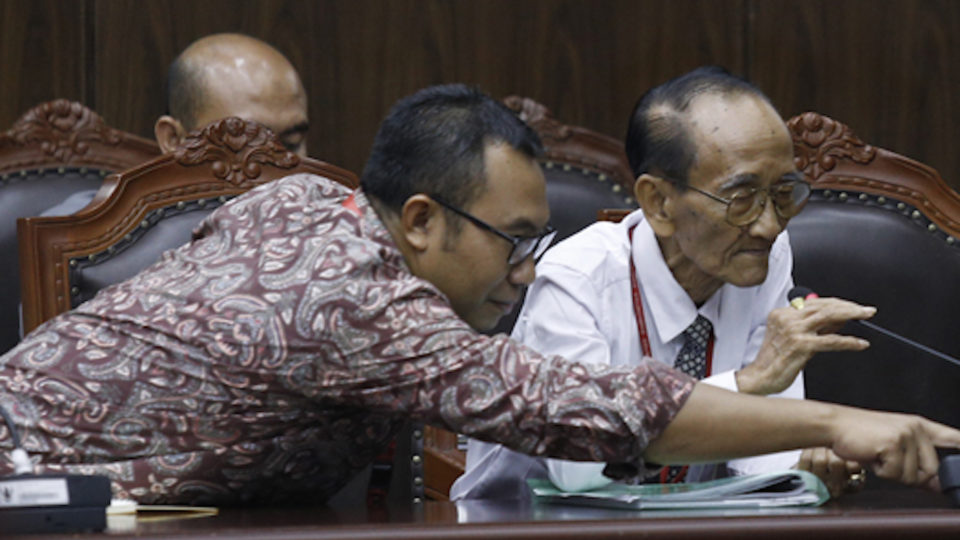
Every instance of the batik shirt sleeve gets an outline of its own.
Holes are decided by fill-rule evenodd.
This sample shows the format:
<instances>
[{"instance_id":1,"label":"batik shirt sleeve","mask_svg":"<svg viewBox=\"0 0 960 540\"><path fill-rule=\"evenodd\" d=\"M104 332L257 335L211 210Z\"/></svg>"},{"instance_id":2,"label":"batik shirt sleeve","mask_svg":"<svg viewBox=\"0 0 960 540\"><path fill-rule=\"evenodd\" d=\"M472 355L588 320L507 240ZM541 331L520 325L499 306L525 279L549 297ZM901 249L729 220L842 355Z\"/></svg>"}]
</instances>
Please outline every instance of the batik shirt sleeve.
<instances>
[{"instance_id":1,"label":"batik shirt sleeve","mask_svg":"<svg viewBox=\"0 0 960 540\"><path fill-rule=\"evenodd\" d=\"M198 228L193 242L163 255L159 262L126 282L104 289L93 300L39 328L0 360L0 399L20 426L27 449L45 469L109 474L117 494L145 502L232 504L293 499L304 502L304 492L321 501L342 486L389 442L400 422L407 416L532 453L591 460L634 460L671 420L692 389L693 381L653 362L631 370L607 370L580 365L557 357L545 358L505 338L480 336L458 319L439 290L410 273L391 238L364 197L318 176L298 175L257 188L212 213ZM9 447L9 434L0 430L0 447Z\"/></svg>"}]
</instances>

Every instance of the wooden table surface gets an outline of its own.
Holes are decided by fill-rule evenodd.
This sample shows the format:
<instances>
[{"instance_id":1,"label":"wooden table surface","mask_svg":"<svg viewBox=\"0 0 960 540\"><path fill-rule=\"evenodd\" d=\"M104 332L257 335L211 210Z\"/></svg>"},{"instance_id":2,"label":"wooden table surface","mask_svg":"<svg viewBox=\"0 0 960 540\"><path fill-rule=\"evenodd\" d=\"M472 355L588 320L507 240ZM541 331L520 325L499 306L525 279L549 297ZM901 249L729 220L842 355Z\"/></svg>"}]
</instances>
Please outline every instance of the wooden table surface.
<instances>
[{"instance_id":1,"label":"wooden table surface","mask_svg":"<svg viewBox=\"0 0 960 540\"><path fill-rule=\"evenodd\" d=\"M35 540L43 538L151 538L203 539L216 538L282 539L312 538L327 539L451 539L522 538L537 539L670 538L725 539L775 538L779 540L840 537L881 538L960 538L960 512L947 496L914 489L866 490L831 502L819 508L783 509L760 511L661 512L612 510L558 505L532 505L487 501L473 501L457 503L429 501L418 507L388 506L374 509L286 508L224 508L214 517L157 521L112 521L106 532L79 535L32 535L23 537Z\"/></svg>"}]
</instances>

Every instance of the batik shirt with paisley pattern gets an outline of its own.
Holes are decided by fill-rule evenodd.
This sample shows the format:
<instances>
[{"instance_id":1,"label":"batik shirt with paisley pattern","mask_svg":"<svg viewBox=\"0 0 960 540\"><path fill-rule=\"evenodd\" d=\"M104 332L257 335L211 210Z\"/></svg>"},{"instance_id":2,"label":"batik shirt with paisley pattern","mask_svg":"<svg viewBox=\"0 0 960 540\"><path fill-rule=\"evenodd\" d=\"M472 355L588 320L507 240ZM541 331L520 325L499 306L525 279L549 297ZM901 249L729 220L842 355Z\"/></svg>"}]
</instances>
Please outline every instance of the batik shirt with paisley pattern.
<instances>
[{"instance_id":1,"label":"batik shirt with paisley pattern","mask_svg":"<svg viewBox=\"0 0 960 540\"><path fill-rule=\"evenodd\" d=\"M488 337L475 332L456 316L444 295L430 283L412 275L396 245L364 195L315 175L294 175L253 190L216 210L198 226L191 243L165 253L157 263L129 280L102 290L93 300L44 324L0 360L0 402L14 417L25 446L41 470L107 474L117 495L151 503L244 503L327 498L384 449L404 418L411 417L473 437L500 442L523 452L576 459L638 461L646 445L669 423L691 391L694 381L651 360L632 370L597 368L539 354L502 336ZM0 426L0 448L11 448L10 432ZM2 452L0 474L10 473L9 452Z\"/></svg>"}]
</instances>

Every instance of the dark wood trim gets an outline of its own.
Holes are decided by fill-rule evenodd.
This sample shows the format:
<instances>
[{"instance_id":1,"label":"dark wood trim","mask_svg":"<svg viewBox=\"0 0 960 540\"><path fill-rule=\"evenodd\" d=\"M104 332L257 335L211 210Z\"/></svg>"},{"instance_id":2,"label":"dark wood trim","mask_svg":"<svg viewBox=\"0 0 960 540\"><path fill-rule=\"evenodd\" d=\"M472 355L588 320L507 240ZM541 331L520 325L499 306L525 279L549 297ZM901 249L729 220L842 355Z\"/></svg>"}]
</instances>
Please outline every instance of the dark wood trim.
<instances>
[{"instance_id":1,"label":"dark wood trim","mask_svg":"<svg viewBox=\"0 0 960 540\"><path fill-rule=\"evenodd\" d=\"M859 138L847 125L821 114L806 112L790 119L787 124L794 141L796 166L816 188L855 192L890 197L911 205L923 212L929 219L951 236L960 238L960 194L951 189L935 169L924 164L890 151L869 145Z\"/></svg>"}]
</instances>

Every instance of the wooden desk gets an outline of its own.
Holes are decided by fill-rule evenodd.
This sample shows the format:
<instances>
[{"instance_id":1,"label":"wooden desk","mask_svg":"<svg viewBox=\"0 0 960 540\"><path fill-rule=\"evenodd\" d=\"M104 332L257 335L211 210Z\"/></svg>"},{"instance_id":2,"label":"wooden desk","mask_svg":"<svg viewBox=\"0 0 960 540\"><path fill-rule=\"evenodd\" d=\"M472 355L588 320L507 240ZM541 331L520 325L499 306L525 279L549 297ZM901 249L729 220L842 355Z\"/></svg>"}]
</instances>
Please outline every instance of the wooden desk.
<instances>
[{"instance_id":1,"label":"wooden desk","mask_svg":"<svg viewBox=\"0 0 960 540\"><path fill-rule=\"evenodd\" d=\"M755 512L719 512L691 514L676 512L629 512L564 506L507 504L484 501L459 503L429 501L420 508L383 508L375 510L337 511L331 509L293 508L224 509L215 517L155 522L139 522L127 531L114 529L102 533L69 537L115 539L126 538L157 538L198 539L203 538L284 539L314 538L323 539L476 539L499 538L541 539L664 538L728 539L774 538L778 540L845 537L878 539L891 538L943 538L960 536L960 513L945 496L916 490L897 489L865 492L831 502L820 508ZM32 540L67 536L23 536Z\"/></svg>"}]
</instances>

